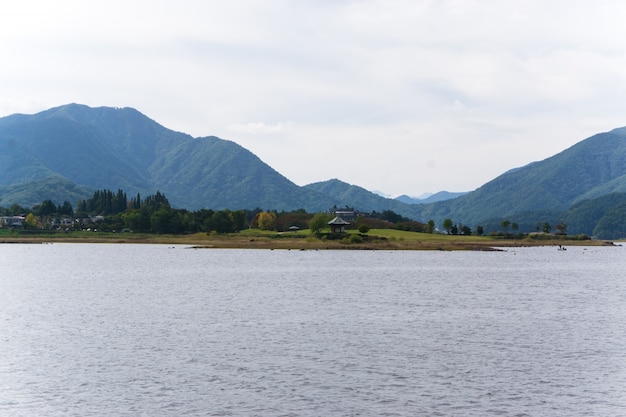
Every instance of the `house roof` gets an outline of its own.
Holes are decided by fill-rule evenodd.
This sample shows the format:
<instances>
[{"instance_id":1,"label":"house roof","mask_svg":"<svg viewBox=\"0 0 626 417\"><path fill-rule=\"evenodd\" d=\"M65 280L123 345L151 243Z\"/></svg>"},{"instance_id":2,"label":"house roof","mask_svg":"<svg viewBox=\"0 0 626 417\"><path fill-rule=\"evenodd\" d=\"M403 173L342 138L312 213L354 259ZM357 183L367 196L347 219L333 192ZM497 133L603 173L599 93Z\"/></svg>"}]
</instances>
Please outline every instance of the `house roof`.
<instances>
[{"instance_id":1,"label":"house roof","mask_svg":"<svg viewBox=\"0 0 626 417\"><path fill-rule=\"evenodd\" d=\"M346 221L342 218L338 216L327 223L330 225L349 225L350 223Z\"/></svg>"}]
</instances>

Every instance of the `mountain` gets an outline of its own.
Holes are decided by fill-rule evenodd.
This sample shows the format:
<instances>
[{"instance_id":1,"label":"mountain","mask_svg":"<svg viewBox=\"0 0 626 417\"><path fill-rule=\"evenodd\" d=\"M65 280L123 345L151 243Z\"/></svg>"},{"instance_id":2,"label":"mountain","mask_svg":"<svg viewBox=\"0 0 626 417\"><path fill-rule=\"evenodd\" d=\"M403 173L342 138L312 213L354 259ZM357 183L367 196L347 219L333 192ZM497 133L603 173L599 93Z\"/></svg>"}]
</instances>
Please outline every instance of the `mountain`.
<instances>
[{"instance_id":1,"label":"mountain","mask_svg":"<svg viewBox=\"0 0 626 417\"><path fill-rule=\"evenodd\" d=\"M613 193L626 192L626 128L620 128L607 132L598 134L582 141L556 155L541 161L508 171L474 191L452 200L418 206L417 216L423 219L433 219L439 224L446 218L450 218L454 221L474 226L498 219L516 222L516 217L531 218L535 215L537 222L547 216L558 216L551 221L560 221L560 214L576 203Z\"/></svg>"},{"instance_id":2,"label":"mountain","mask_svg":"<svg viewBox=\"0 0 626 417\"><path fill-rule=\"evenodd\" d=\"M386 198L358 186L349 184L336 179L309 184L303 187L307 189L326 196L329 198L334 198L341 202L341 206L347 206L354 207L356 210L366 212L391 210L400 215L411 218L415 218L416 212L414 207L391 198Z\"/></svg>"},{"instance_id":3,"label":"mountain","mask_svg":"<svg viewBox=\"0 0 626 417\"><path fill-rule=\"evenodd\" d=\"M625 227L616 227L615 222L615 208L622 210L626 205L626 193L610 193L593 199L585 200L574 204L564 212L561 216L563 222L568 225L568 229L574 231L592 236L598 236L604 239L613 239L625 236L622 232L626 231ZM618 217L622 224L626 220L626 216L620 212Z\"/></svg>"},{"instance_id":4,"label":"mountain","mask_svg":"<svg viewBox=\"0 0 626 417\"><path fill-rule=\"evenodd\" d=\"M35 180L30 182L0 187L0 206L8 206L12 204L18 204L26 207L30 207L45 200L51 200L58 203L66 201L73 203L94 193L92 188L78 185L60 176L53 175L39 180Z\"/></svg>"},{"instance_id":5,"label":"mountain","mask_svg":"<svg viewBox=\"0 0 626 417\"><path fill-rule=\"evenodd\" d=\"M56 202L65 200L75 203L77 199L89 197L95 189L122 189L130 195L137 193L151 194L161 190L174 206L191 209L256 208L284 210L303 208L310 210L323 210L333 206L337 201L298 186L264 163L252 153L233 142L210 136L197 138L167 129L132 108L89 107L77 104L70 104L31 115L14 115L0 118L0 147L4 150L0 155L0 205L6 206L15 203L30 207L48 197Z\"/></svg>"},{"instance_id":6,"label":"mountain","mask_svg":"<svg viewBox=\"0 0 626 417\"><path fill-rule=\"evenodd\" d=\"M455 192L441 191L434 194L431 194L424 198L412 197L406 195L402 195L395 198L396 200L406 204L425 204L448 200L456 198L461 196L467 194L467 192Z\"/></svg>"},{"instance_id":7,"label":"mountain","mask_svg":"<svg viewBox=\"0 0 626 417\"><path fill-rule=\"evenodd\" d=\"M92 195L97 189L124 190L128 195L164 193L174 207L191 209L208 208L296 210L302 208L310 212L325 211L332 207L351 206L360 211L393 211L403 216L425 223L432 219L439 228L446 218L471 227L483 226L486 232L500 229L500 223L505 220L518 224L521 231L534 231L545 222L551 224L568 223L568 234L586 233L601 237L626 236L626 221L622 218L626 212L626 127L592 136L549 158L509 170L470 193L438 193L416 203L408 197L386 198L359 187L334 179L301 187L288 180L249 151L233 142L212 136L194 138L187 134L169 130L132 108L90 107L71 103L32 115L18 114L0 118L0 207L15 204L30 207L48 198L57 204L67 201L73 204Z\"/></svg>"}]
</instances>

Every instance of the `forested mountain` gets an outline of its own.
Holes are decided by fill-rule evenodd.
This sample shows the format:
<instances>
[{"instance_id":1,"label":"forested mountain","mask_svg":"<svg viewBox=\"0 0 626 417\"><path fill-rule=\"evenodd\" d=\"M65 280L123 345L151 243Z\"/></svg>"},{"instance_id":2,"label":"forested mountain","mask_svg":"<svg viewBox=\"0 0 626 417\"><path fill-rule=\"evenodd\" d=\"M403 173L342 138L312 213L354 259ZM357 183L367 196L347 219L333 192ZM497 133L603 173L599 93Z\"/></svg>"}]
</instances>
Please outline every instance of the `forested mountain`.
<instances>
[{"instance_id":1,"label":"forested mountain","mask_svg":"<svg viewBox=\"0 0 626 417\"><path fill-rule=\"evenodd\" d=\"M93 108L71 103L33 115L13 115L0 119L0 190L0 205L6 206L14 203L29 206L48 198L57 201L67 200L73 203L79 198L86 198L96 189L115 189L122 188L132 194L139 192L148 194L160 191L166 194L174 206L195 209L206 207L217 209L236 208L296 209L323 210L338 202L296 185L270 167L253 154L235 143L214 137L194 138L186 134L169 130L132 108Z\"/></svg>"},{"instance_id":2,"label":"forested mountain","mask_svg":"<svg viewBox=\"0 0 626 417\"><path fill-rule=\"evenodd\" d=\"M611 193L626 192L626 128L620 128L604 133L600 133L580 142L558 154L539 162L535 162L507 172L470 193L454 199L427 205L416 206L418 210L417 217L424 219L433 218L439 225L444 218L450 218L463 224L476 225L508 219L515 222L517 218L523 218L525 223L532 223L549 220L556 222L564 221L564 212L574 204ZM571 227L570 232L585 233Z\"/></svg>"},{"instance_id":3,"label":"forested mountain","mask_svg":"<svg viewBox=\"0 0 626 417\"><path fill-rule=\"evenodd\" d=\"M78 185L70 181L63 177L53 174L51 176L17 184L4 186L0 186L0 206L7 207L14 204L30 207L43 201L50 200L60 203L66 201L75 204L78 200L90 195L93 191L92 188Z\"/></svg>"},{"instance_id":4,"label":"forested mountain","mask_svg":"<svg viewBox=\"0 0 626 417\"><path fill-rule=\"evenodd\" d=\"M416 212L415 207L401 202L394 199L386 198L355 185L351 185L336 179L309 184L305 188L324 195L330 198L334 198L341 202L341 206L349 206L364 212L370 212L374 211L381 212L386 210L390 210L409 218L415 218Z\"/></svg>"},{"instance_id":5,"label":"forested mountain","mask_svg":"<svg viewBox=\"0 0 626 417\"><path fill-rule=\"evenodd\" d=\"M444 219L449 218L456 224L468 225L474 228L480 224L487 231L499 231L503 220L514 222L525 232L537 231L546 223L553 226L563 223L568 224L568 232L575 234L586 234L606 238L626 235L626 228L620 229L619 221L614 216L625 211L622 201L626 192L626 128L620 128L606 133L602 133L582 141L566 150L545 160L510 170L474 191L467 193L445 193L442 200L430 203L407 204L411 198L386 199L357 186L347 184L335 179L305 186L328 196L338 196L347 204L365 211L378 210L390 210L425 223L432 218L440 228Z\"/></svg>"},{"instance_id":6,"label":"forested mountain","mask_svg":"<svg viewBox=\"0 0 626 417\"><path fill-rule=\"evenodd\" d=\"M592 236L600 236L606 239L613 239L626 236L626 224L626 193L610 193L594 199L586 200L580 202L573 205L561 215L562 221L568 225L568 229Z\"/></svg>"},{"instance_id":7,"label":"forested mountain","mask_svg":"<svg viewBox=\"0 0 626 417\"><path fill-rule=\"evenodd\" d=\"M395 200L408 204L425 204L448 200L456 198L461 196L467 194L467 192L455 192L441 191L424 198L419 198L411 197L406 195L402 195L395 198Z\"/></svg>"},{"instance_id":8,"label":"forested mountain","mask_svg":"<svg viewBox=\"0 0 626 417\"><path fill-rule=\"evenodd\" d=\"M474 227L481 225L487 230L497 230L501 220L516 222L522 231L534 231L538 224L569 222L568 232L594 234L598 236L626 236L618 217L625 213L624 194L626 190L626 127L595 135L550 158L510 170L472 192L459 196L449 193L442 197L457 197L427 204L407 204L405 199L389 199L335 179L299 187L270 167L249 151L233 142L210 136L197 138L170 130L131 108L89 107L72 103L32 115L18 114L0 118L0 207L15 204L32 206L48 199L58 203L68 201L73 204L100 189L123 189L130 195L164 193L173 206L193 210L203 208L220 209L248 209L325 211L332 207L350 206L360 211L391 211L425 223L432 219L439 228L446 217L459 224Z\"/></svg>"}]
</instances>

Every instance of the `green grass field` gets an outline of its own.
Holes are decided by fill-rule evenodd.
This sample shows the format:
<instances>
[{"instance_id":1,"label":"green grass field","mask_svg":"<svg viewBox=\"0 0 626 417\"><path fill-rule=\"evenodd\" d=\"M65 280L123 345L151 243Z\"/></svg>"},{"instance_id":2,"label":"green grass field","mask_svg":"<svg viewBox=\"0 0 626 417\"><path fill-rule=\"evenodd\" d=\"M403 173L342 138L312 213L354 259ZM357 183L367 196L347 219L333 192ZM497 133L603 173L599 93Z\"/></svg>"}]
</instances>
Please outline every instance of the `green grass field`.
<instances>
[{"instance_id":1,"label":"green grass field","mask_svg":"<svg viewBox=\"0 0 626 417\"><path fill-rule=\"evenodd\" d=\"M558 239L560 238L537 240L528 238L514 239L495 238L490 236L455 236L421 233L390 229L372 229L358 242L351 240L351 236L360 234L355 230L349 230L344 238L334 239L324 237L320 239L316 237L308 230L281 232L250 229L237 233L220 235L216 234L199 233L183 235L166 235L139 233L120 233L85 231L57 232L43 231L39 233L32 231L20 233L16 230L0 229L0 243L32 243L55 242L82 243L141 243L189 245L200 247L223 248L293 249L367 249L390 250L491 250L496 247L518 246L555 245L563 244L572 245L606 245L611 243L590 240L582 241Z\"/></svg>"}]
</instances>

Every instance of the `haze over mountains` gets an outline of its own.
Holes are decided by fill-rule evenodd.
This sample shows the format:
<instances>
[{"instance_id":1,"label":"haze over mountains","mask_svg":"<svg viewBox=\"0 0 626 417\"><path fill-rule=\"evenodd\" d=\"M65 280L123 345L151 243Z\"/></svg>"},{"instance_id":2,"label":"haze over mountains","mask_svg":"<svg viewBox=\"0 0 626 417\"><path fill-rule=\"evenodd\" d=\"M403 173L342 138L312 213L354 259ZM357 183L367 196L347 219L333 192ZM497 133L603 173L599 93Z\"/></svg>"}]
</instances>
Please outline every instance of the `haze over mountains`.
<instances>
[{"instance_id":1,"label":"haze over mountains","mask_svg":"<svg viewBox=\"0 0 626 417\"><path fill-rule=\"evenodd\" d=\"M446 217L473 227L481 224L488 230L497 230L502 219L519 223L521 230L534 228L538 222L570 222L569 233L592 233L608 212L614 218L626 197L626 127L593 136L550 158L511 170L469 193L442 193L418 204L407 196L389 199L336 179L300 187L270 167L249 151L233 142L210 136L197 138L165 128L132 108L94 108L72 103L33 115L11 115L0 119L0 206L7 207L15 203L29 207L46 199L59 203L63 201L75 202L88 197L97 189L122 189L130 195L163 192L174 206L193 210L201 208L224 209L255 208L283 210L305 209L310 212L325 211L334 206L350 206L362 211L392 211L423 222L433 219L439 226ZM609 227L617 231L620 227L613 222ZM600 207L595 212L588 207Z\"/></svg>"},{"instance_id":2,"label":"haze over mountains","mask_svg":"<svg viewBox=\"0 0 626 417\"><path fill-rule=\"evenodd\" d=\"M395 198L395 199L404 203L411 204L425 204L448 200L456 198L468 193L466 192L455 192L441 191L436 193L428 195L424 197L411 197L406 195L402 195Z\"/></svg>"}]
</instances>

